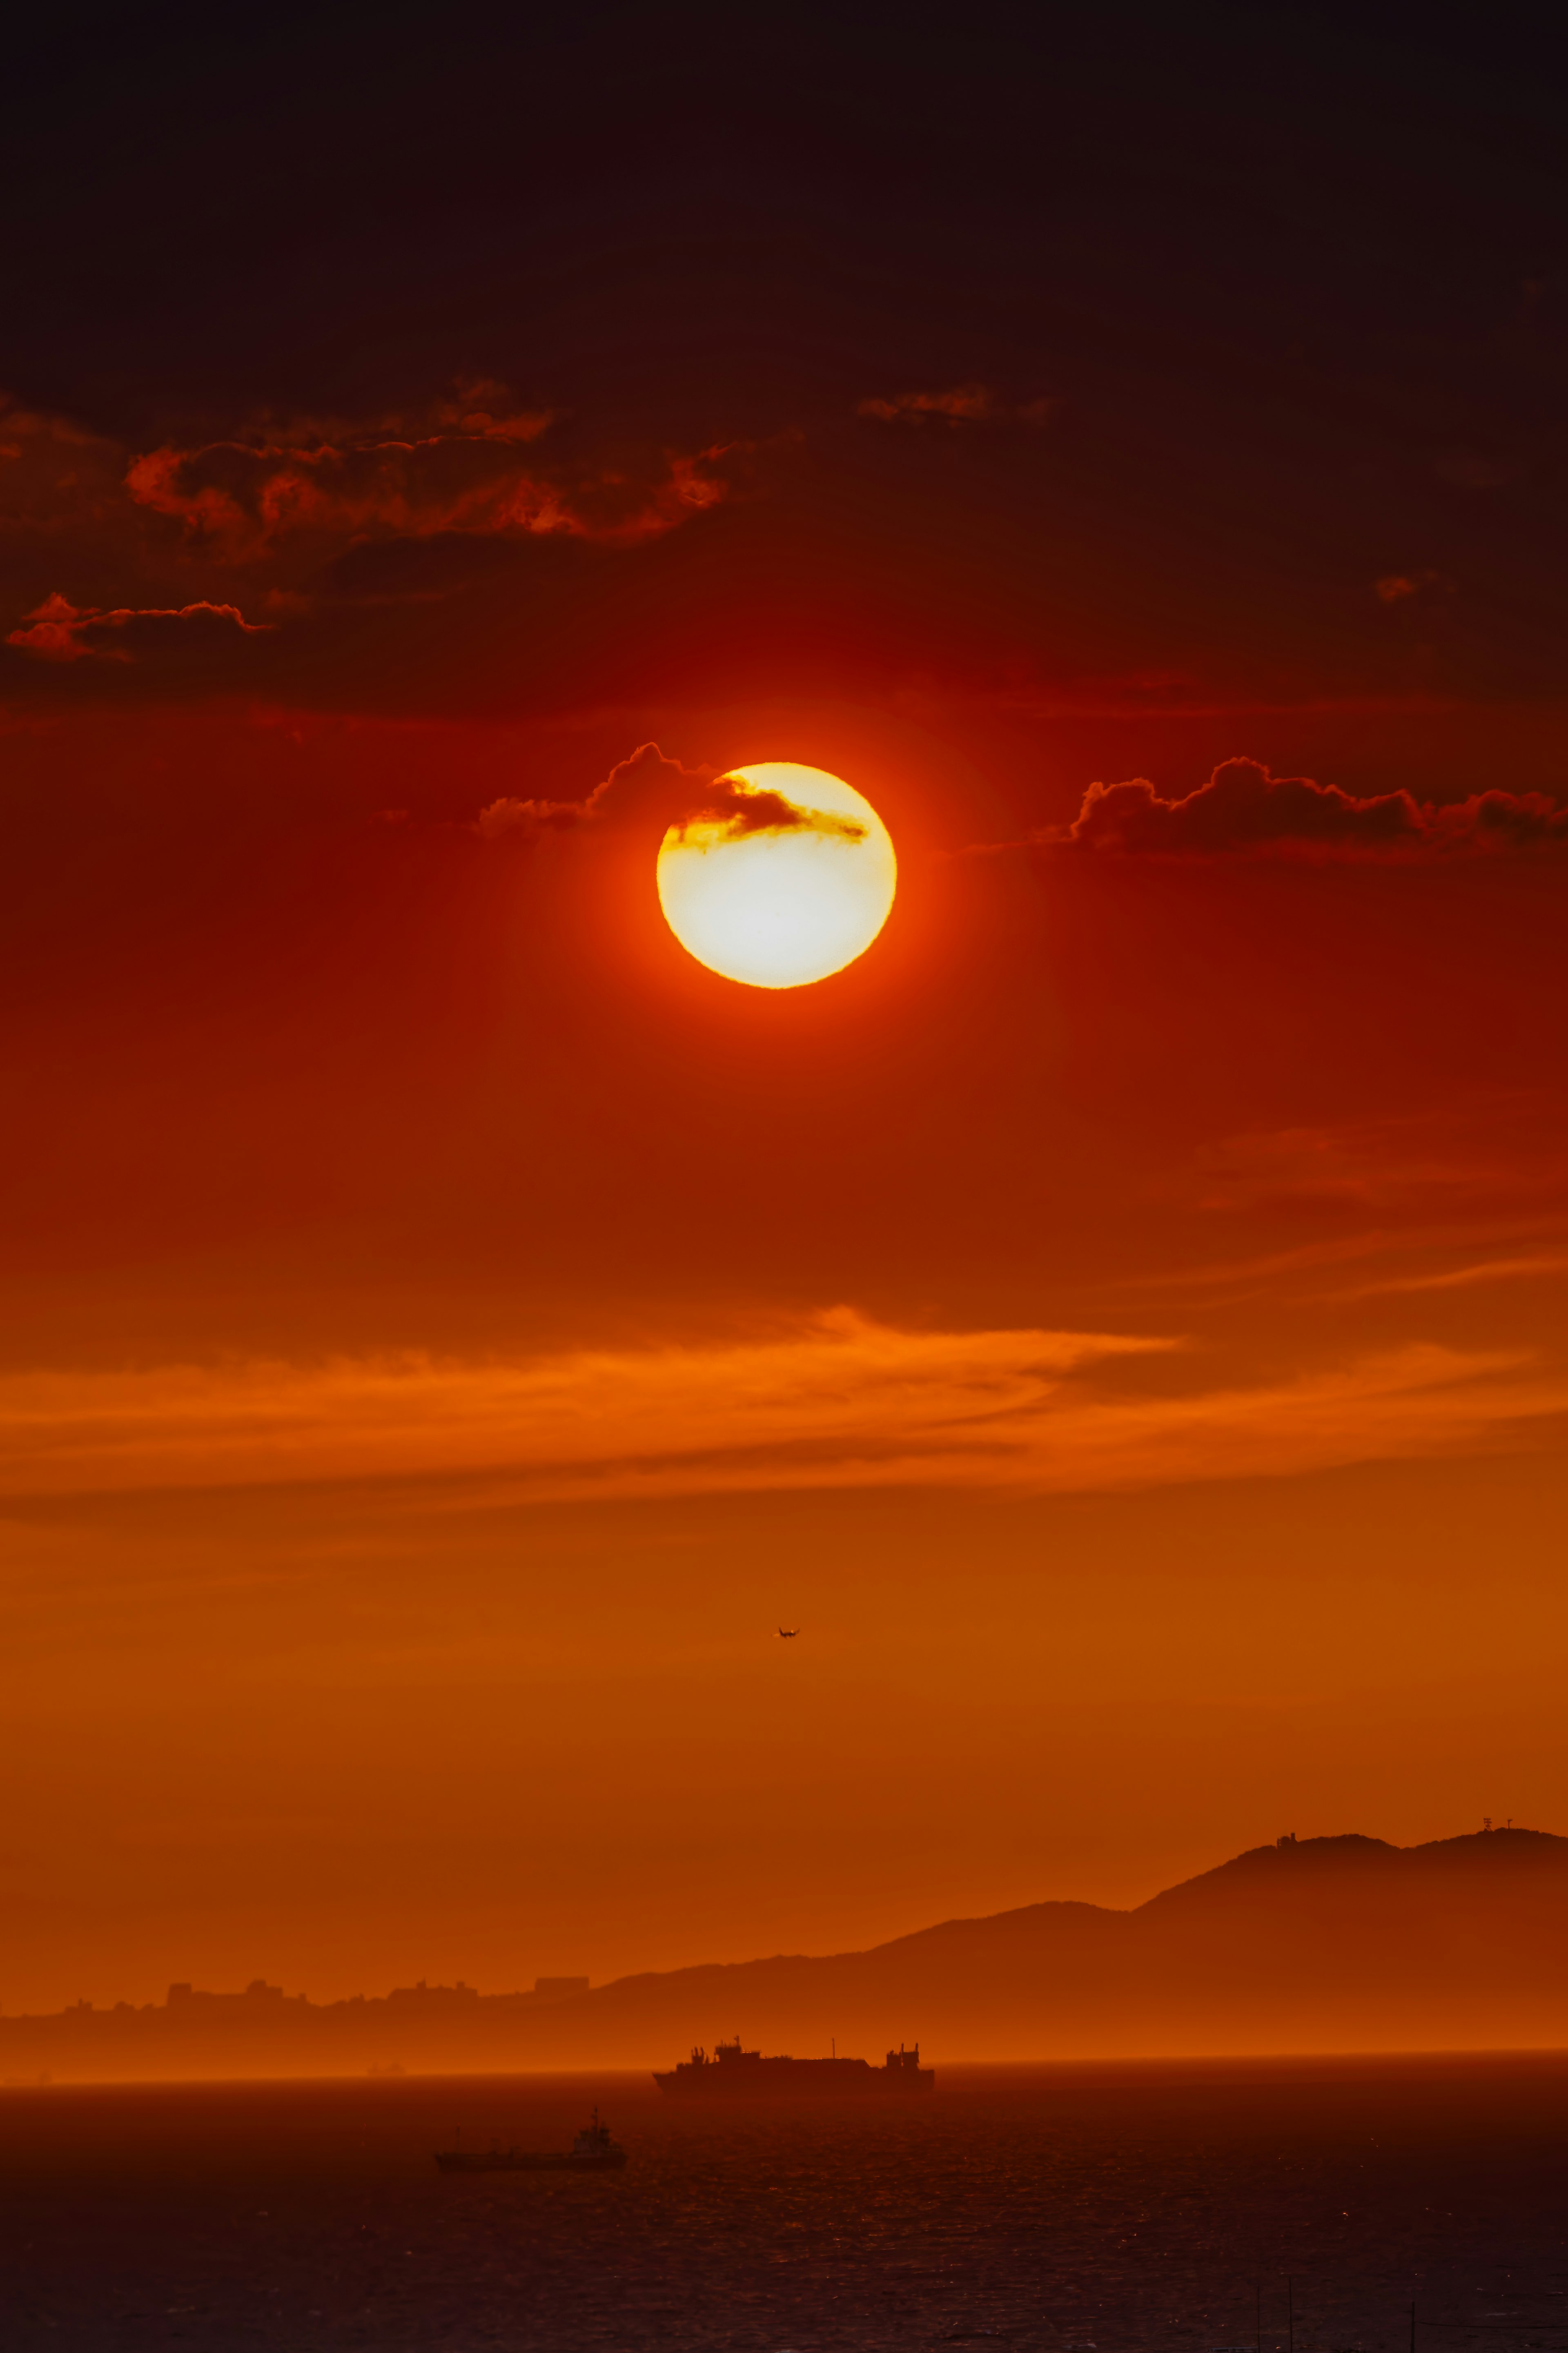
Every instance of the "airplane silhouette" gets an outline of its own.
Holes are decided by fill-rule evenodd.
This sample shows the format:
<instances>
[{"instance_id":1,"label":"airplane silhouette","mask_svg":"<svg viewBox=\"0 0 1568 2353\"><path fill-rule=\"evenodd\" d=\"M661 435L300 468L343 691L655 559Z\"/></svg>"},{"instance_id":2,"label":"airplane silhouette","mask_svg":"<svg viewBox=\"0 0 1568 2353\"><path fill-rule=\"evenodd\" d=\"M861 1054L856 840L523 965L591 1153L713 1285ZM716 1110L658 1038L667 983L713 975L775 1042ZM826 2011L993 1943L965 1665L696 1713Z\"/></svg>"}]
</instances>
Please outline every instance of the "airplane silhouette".
<instances>
[{"instance_id":1,"label":"airplane silhouette","mask_svg":"<svg viewBox=\"0 0 1568 2353\"><path fill-rule=\"evenodd\" d=\"M800 1632L800 1628L787 1629L781 1626L777 1630L781 1639L795 1639Z\"/></svg>"}]
</instances>

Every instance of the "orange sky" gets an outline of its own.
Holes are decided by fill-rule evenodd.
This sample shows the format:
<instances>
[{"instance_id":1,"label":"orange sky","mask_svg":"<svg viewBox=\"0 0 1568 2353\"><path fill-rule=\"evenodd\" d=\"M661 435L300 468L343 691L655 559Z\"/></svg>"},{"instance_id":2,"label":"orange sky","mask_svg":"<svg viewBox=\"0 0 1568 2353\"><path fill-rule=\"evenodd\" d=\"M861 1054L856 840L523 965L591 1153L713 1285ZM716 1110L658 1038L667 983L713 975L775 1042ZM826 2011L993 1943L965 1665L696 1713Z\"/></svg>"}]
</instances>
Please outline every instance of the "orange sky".
<instances>
[{"instance_id":1,"label":"orange sky","mask_svg":"<svg viewBox=\"0 0 1568 2353\"><path fill-rule=\"evenodd\" d=\"M936 739L815 712L787 746L857 776L892 825L906 881L886 937L850 972L798 994L744 991L690 963L658 920L647 812L539 839L437 819L291 826L229 864L116 902L116 856L71 851L69 883L102 919L35 935L37 993L10 993L15 1132L0 1488L7 1521L11 1944L5 2007L269 1977L323 1994L459 1973L485 1987L787 1947L830 1948L1054 1892L1121 1902L1277 1831L1361 1825L1409 1841L1492 1813L1551 1824L1567 1795L1552 1726L1561 1638L1563 1223L1556 854L1156 858L1046 847L976 853L1001 792ZM178 792L216 766L379 768L384 730L236 717L142 725ZM678 750L721 766L741 742L692 718ZM392 756L455 766L464 742L449 728ZM471 810L492 804L497 746L475 744ZM55 725L26 754L76 751Z\"/></svg>"},{"instance_id":2,"label":"orange sky","mask_svg":"<svg viewBox=\"0 0 1568 2353\"><path fill-rule=\"evenodd\" d=\"M281 63L247 51L244 119L191 102L222 79L221 34L79 68L40 27L17 169L70 168L20 272L0 440L3 1178L0 2006L271 1979L322 1996L459 1974L486 1989L788 1948L824 1950L1054 1894L1122 1903L1286 1829L1426 1839L1496 1818L1568 1827L1561 1742L1567 1241L1561 389L1568 344L1530 77L1475 90L1430 30L1395 55L1289 26L1130 62L1086 26L1044 79L1023 19L956 74L936 35L795 32L781 68L760 22L720 58L544 27L562 100L527 151L450 61L378 60L326 41L312 90L353 93L326 142ZM683 954L653 889L661 832L731 765L778 758L833 770L871 799L898 847L899 900L862 961L803 991L741 989ZM725 79L795 131L774 172L715 185L710 126ZM222 205L184 199L223 130Z\"/></svg>"}]
</instances>

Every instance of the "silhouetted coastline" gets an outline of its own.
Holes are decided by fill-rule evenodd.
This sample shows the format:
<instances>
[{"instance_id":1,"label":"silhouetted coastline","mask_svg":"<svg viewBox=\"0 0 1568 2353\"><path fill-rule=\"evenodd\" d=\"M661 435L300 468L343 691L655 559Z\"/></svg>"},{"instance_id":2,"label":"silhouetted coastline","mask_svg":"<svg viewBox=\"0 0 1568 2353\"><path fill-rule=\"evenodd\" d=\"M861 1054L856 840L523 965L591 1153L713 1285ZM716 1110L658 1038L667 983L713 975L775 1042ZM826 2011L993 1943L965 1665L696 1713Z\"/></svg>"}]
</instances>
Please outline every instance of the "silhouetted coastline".
<instances>
[{"instance_id":1,"label":"silhouetted coastline","mask_svg":"<svg viewBox=\"0 0 1568 2353\"><path fill-rule=\"evenodd\" d=\"M1404 1849L1363 1835L1281 1841L1247 1852L1125 1913L1073 1902L1048 1902L979 1919L949 1921L858 1954L771 1958L631 1976L594 1989L584 1981L543 1980L544 1991L484 1994L460 1982L320 2004L258 1978L241 1993L216 1993L178 1983L163 2004L74 2007L50 2016L0 2018L0 2081L132 2080L659 2065L738 2015L771 2048L826 2056L834 2044L883 2048L889 2020L910 2021L941 2061L1315 2051L1523 2048L1568 2044L1568 1838L1510 1827Z\"/></svg>"}]
</instances>

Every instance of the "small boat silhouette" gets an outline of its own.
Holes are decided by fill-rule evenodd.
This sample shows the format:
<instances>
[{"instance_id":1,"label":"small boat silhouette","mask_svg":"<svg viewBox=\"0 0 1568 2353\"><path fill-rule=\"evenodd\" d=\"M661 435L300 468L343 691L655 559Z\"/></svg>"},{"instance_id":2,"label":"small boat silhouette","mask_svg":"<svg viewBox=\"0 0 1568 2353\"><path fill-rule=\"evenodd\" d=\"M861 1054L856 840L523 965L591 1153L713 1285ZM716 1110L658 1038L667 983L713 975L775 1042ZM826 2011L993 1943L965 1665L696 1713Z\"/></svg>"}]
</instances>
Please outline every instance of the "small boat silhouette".
<instances>
[{"instance_id":1,"label":"small boat silhouette","mask_svg":"<svg viewBox=\"0 0 1568 2353\"><path fill-rule=\"evenodd\" d=\"M620 2168L626 2163L626 2150L614 2141L606 2126L602 2124L595 2105L591 2125L577 2134L570 2152L531 2152L492 2144L489 2150L463 2150L458 2140L452 2149L436 2152L435 2162L443 2172L488 2172L506 2170L547 2170L599 2171Z\"/></svg>"}]
</instances>

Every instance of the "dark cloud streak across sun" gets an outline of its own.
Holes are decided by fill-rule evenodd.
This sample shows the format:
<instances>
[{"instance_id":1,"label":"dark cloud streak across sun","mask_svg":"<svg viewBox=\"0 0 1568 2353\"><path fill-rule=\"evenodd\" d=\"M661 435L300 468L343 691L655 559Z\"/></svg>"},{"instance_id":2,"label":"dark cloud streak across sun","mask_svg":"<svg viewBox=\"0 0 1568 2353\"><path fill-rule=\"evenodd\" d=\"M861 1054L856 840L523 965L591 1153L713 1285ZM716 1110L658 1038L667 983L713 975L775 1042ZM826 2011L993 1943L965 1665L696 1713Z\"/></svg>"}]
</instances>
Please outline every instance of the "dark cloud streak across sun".
<instances>
[{"instance_id":1,"label":"dark cloud streak across sun","mask_svg":"<svg viewBox=\"0 0 1568 2353\"><path fill-rule=\"evenodd\" d=\"M734 775L688 769L650 743L641 745L581 801L504 797L484 807L477 820L477 830L484 839L614 828L632 824L653 835L670 826L718 828L732 840L761 833L815 832L853 841L863 838L865 828L858 822L831 812L801 808L775 790L757 790Z\"/></svg>"}]
</instances>

